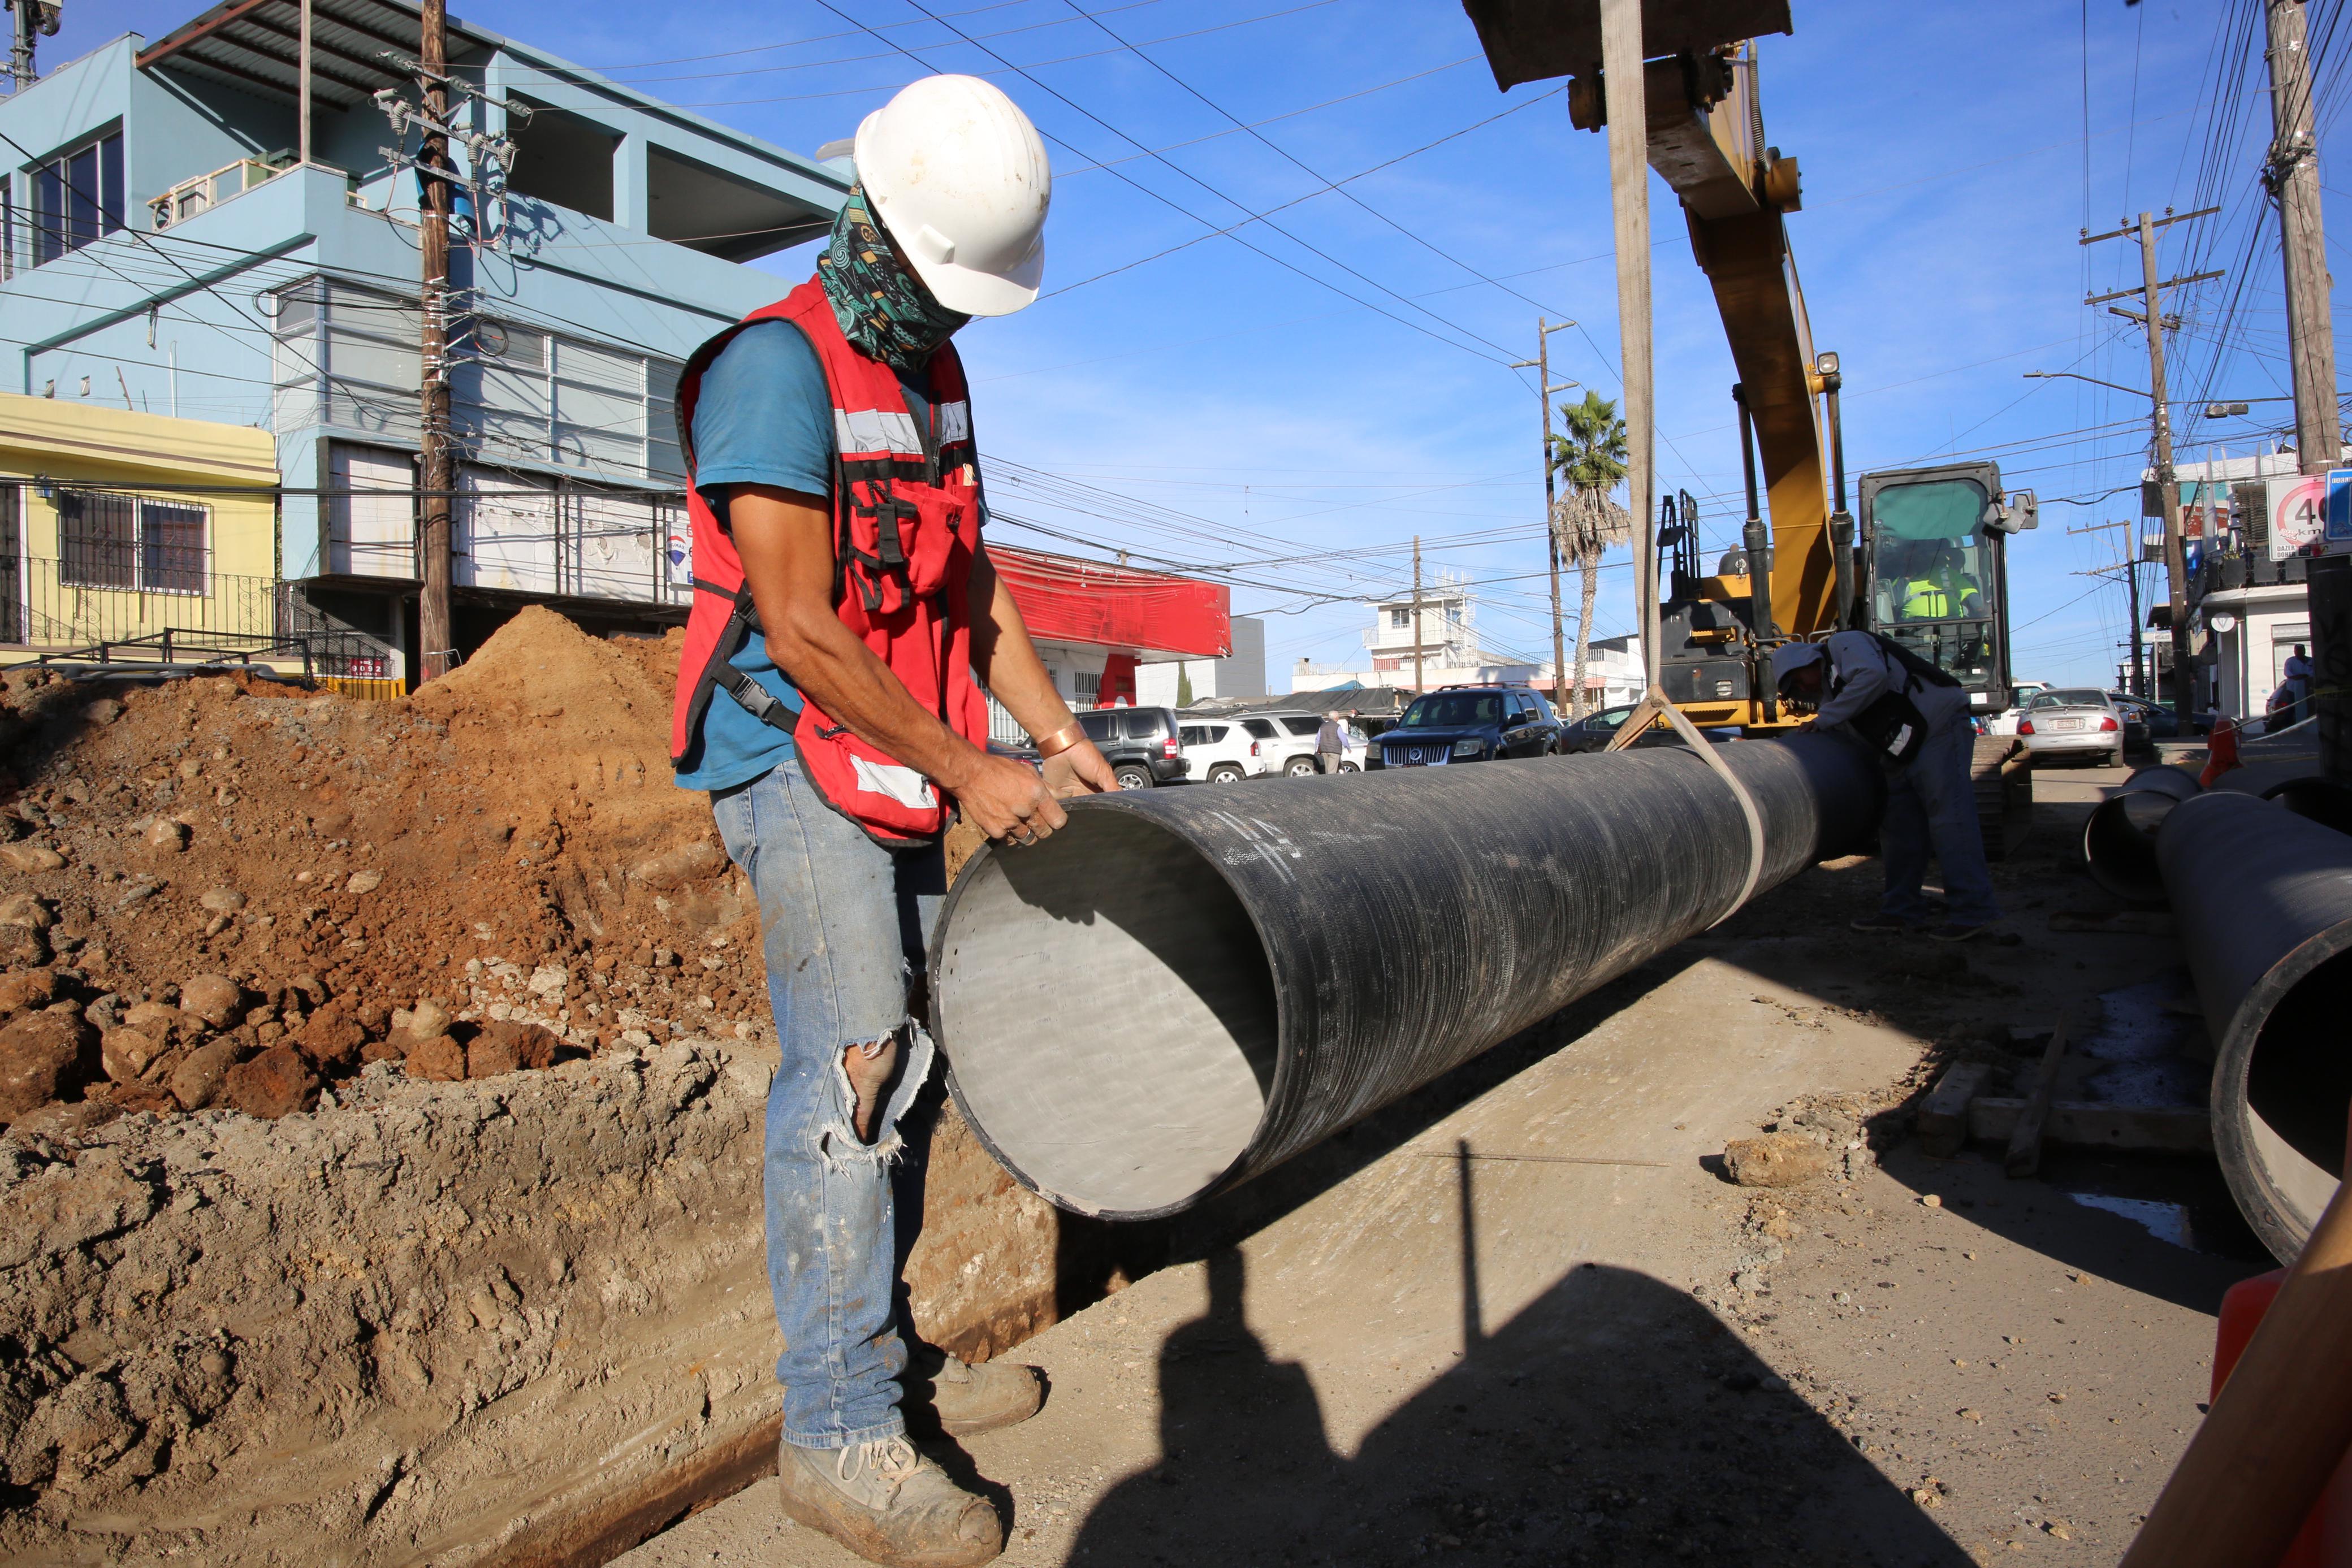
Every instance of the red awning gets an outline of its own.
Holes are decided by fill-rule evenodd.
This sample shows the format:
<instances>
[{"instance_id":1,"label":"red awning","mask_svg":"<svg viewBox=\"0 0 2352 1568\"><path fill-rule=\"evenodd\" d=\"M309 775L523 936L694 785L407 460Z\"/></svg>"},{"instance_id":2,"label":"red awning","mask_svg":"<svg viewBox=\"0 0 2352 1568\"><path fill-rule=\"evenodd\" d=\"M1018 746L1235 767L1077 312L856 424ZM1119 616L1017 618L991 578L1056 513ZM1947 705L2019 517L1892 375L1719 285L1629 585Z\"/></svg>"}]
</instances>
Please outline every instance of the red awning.
<instances>
[{"instance_id":1,"label":"red awning","mask_svg":"<svg viewBox=\"0 0 2352 1568\"><path fill-rule=\"evenodd\" d=\"M1031 634L1039 639L1195 657L1221 657L1231 653L1230 591L1224 586L1176 576L1034 552L991 542L989 555L1013 593Z\"/></svg>"}]
</instances>

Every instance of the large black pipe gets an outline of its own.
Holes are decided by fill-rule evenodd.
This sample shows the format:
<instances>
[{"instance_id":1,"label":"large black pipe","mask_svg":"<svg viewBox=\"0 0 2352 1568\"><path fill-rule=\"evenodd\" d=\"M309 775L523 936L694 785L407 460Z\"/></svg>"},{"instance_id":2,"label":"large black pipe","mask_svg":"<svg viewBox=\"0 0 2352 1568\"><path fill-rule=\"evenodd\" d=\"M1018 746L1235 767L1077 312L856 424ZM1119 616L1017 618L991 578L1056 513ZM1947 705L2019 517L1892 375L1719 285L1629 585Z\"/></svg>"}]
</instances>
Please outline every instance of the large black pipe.
<instances>
[{"instance_id":1,"label":"large black pipe","mask_svg":"<svg viewBox=\"0 0 2352 1568\"><path fill-rule=\"evenodd\" d=\"M2352 1001L2352 839L2251 794L2215 789L2175 807L2157 840L2157 856L2217 1055L2210 1103L2215 1146L2232 1194L2254 1231L2278 1259L2292 1261L2335 1189L2345 1162L2347 1107L2352 1107L2352 1053L2343 1035L2346 1009Z\"/></svg>"},{"instance_id":2,"label":"large black pipe","mask_svg":"<svg viewBox=\"0 0 2352 1568\"><path fill-rule=\"evenodd\" d=\"M2133 902L2158 903L2165 894L2155 849L2158 830L2177 804L2200 792L2199 779L2179 768L2159 764L2138 768L2092 812L2085 828L2083 849L2092 876L2108 892Z\"/></svg>"},{"instance_id":3,"label":"large black pipe","mask_svg":"<svg viewBox=\"0 0 2352 1568\"><path fill-rule=\"evenodd\" d=\"M1067 826L1036 847L986 850L960 877L937 926L930 959L935 1032L950 1061L955 1100L987 1147L1023 1183L1068 1209L1127 1219L1171 1214L1266 1170L1716 922L1736 903L1750 863L1744 816L1729 786L1687 749L1664 747L1218 788L1138 791L1073 801ZM1759 806L1767 839L1759 891L1864 842L1879 817L1880 773L1868 755L1829 736L1727 744L1722 755Z\"/></svg>"}]
</instances>

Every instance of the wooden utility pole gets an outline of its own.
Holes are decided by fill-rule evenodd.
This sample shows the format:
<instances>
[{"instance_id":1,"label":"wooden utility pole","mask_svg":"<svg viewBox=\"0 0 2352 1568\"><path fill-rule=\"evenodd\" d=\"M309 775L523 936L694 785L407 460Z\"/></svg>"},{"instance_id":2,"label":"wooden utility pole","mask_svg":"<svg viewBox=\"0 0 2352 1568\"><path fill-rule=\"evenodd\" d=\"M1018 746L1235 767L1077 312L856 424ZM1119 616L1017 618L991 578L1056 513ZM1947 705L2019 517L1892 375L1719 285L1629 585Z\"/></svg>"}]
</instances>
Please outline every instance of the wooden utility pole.
<instances>
[{"instance_id":1,"label":"wooden utility pole","mask_svg":"<svg viewBox=\"0 0 2352 1568\"><path fill-rule=\"evenodd\" d=\"M1422 560L1420 538L1416 534L1413 540L1413 584L1412 612L1413 646L1413 687L1416 696L1422 691L1423 675L1423 656Z\"/></svg>"},{"instance_id":2,"label":"wooden utility pole","mask_svg":"<svg viewBox=\"0 0 2352 1568\"><path fill-rule=\"evenodd\" d=\"M2267 51L2273 101L2273 135L2263 177L2279 206L2299 470L2305 476L2323 476L2341 463L2342 443L2329 300L2331 282L2326 259L2305 5L2302 0L2266 0ZM2352 782L2352 559L2327 553L2307 563L2313 674L2311 697L2323 773L2340 782Z\"/></svg>"},{"instance_id":3,"label":"wooden utility pole","mask_svg":"<svg viewBox=\"0 0 2352 1568\"><path fill-rule=\"evenodd\" d=\"M298 94L299 98L297 163L307 163L312 154L312 100L313 0L302 0L299 8L299 54Z\"/></svg>"},{"instance_id":4,"label":"wooden utility pole","mask_svg":"<svg viewBox=\"0 0 2352 1568\"><path fill-rule=\"evenodd\" d=\"M2084 235L2080 242L2084 246L2118 237L2137 236L2144 269L2142 285L2087 298L2085 304L2098 304L2137 293L2144 308L2139 312L2109 305L2110 313L2143 324L2148 346L2156 477L2164 528L2174 684L2173 706L2186 732L2191 710L2186 570L2179 506L2179 488L2175 470L2164 359L2165 319L2161 308L2162 290L2223 276L2216 271L2158 281L2155 232L2174 224L2212 214L2219 207L2156 218L2144 210L2136 222L2098 235Z\"/></svg>"},{"instance_id":5,"label":"wooden utility pole","mask_svg":"<svg viewBox=\"0 0 2352 1568\"><path fill-rule=\"evenodd\" d=\"M1557 513L1556 478L1552 449L1551 395L1577 385L1572 382L1554 386L1549 382L1548 346L1549 334L1576 325L1572 320L1551 325L1538 315L1538 352L1536 361L1514 362L1511 368L1537 368L1541 423L1541 460L1545 484L1545 517L1548 538L1554 663L1553 701L1556 707L1567 703L1564 634L1560 584L1561 531ZM1581 692L1575 698L1580 717Z\"/></svg>"},{"instance_id":6,"label":"wooden utility pole","mask_svg":"<svg viewBox=\"0 0 2352 1568\"><path fill-rule=\"evenodd\" d=\"M2342 445L2329 303L2330 279L2326 259L2304 0L2265 0L2274 133L2263 176L2279 205L2300 472L2314 476L2338 465Z\"/></svg>"},{"instance_id":7,"label":"wooden utility pole","mask_svg":"<svg viewBox=\"0 0 2352 1568\"><path fill-rule=\"evenodd\" d=\"M1645 690L1656 689L1660 678L1659 613L1655 538L1651 275L1646 111L1641 0L1601 0L1603 89L1609 149L1628 456L1629 503L1638 526L1636 579L1642 622Z\"/></svg>"},{"instance_id":8,"label":"wooden utility pole","mask_svg":"<svg viewBox=\"0 0 2352 1568\"><path fill-rule=\"evenodd\" d=\"M446 0L423 0L421 36L422 75L425 114L419 167L422 209L421 465L420 677L428 682L447 673L457 658L450 608L452 507L455 472L450 452L450 402L447 364L448 232L451 193L448 176Z\"/></svg>"}]
</instances>

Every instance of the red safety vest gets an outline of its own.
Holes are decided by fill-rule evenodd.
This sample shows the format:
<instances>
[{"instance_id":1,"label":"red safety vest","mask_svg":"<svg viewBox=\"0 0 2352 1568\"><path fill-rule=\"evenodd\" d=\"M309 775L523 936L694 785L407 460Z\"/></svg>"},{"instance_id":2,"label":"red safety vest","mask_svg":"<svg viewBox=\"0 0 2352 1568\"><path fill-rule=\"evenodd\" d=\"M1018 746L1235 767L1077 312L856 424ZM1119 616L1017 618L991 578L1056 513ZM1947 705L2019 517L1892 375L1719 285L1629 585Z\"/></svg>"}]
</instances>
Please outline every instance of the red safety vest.
<instances>
[{"instance_id":1,"label":"red safety vest","mask_svg":"<svg viewBox=\"0 0 2352 1568\"><path fill-rule=\"evenodd\" d=\"M990 729L986 701L970 671L969 582L980 535L980 486L964 376L953 346L943 344L929 359L930 430L917 425L894 371L848 344L820 284L814 278L698 348L681 373L676 405L688 476L687 498L692 527L694 590L674 710L671 760L680 764L717 690L723 690L759 717L793 734L801 768L824 800L885 846L904 847L939 835L950 821L950 807L931 780L834 722L807 694L798 717L730 661L760 626L733 540L693 486L692 420L702 373L740 330L762 319L793 321L816 349L832 400L836 445L833 491L836 519L835 599L839 618L891 671L922 706L967 740L984 746Z\"/></svg>"}]
</instances>

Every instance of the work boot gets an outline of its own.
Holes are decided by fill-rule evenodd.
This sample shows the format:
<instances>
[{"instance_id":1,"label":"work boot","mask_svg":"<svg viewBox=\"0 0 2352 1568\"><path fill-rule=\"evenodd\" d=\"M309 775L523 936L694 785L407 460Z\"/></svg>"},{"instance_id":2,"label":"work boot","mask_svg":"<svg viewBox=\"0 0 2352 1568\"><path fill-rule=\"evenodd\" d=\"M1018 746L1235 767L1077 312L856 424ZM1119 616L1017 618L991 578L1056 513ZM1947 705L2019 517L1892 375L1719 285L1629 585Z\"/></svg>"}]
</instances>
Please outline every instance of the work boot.
<instances>
[{"instance_id":1,"label":"work boot","mask_svg":"<svg viewBox=\"0 0 2352 1568\"><path fill-rule=\"evenodd\" d=\"M941 1469L900 1437L834 1449L806 1448L779 1442L779 1479L783 1511L795 1521L829 1536L866 1560L891 1568L973 1568L1000 1555L1003 1545L1003 1522L989 1500L960 1489Z\"/></svg>"},{"instance_id":2,"label":"work boot","mask_svg":"<svg viewBox=\"0 0 2352 1568\"><path fill-rule=\"evenodd\" d=\"M971 1365L927 1345L914 1344L902 1382L906 1391L901 1408L910 1427L925 1435L937 1432L951 1437L966 1437L1016 1424L1034 1415L1042 1406L1045 1390L1040 1372L1031 1365L992 1361Z\"/></svg>"},{"instance_id":3,"label":"work boot","mask_svg":"<svg viewBox=\"0 0 2352 1568\"><path fill-rule=\"evenodd\" d=\"M1964 942L1976 937L1990 929L1989 925L1981 924L1946 923L1934 927L1928 934L1932 939L1941 942L1951 943Z\"/></svg>"},{"instance_id":4,"label":"work boot","mask_svg":"<svg viewBox=\"0 0 2352 1568\"><path fill-rule=\"evenodd\" d=\"M1869 934L1897 935L1908 934L1916 929L1914 923L1893 915L1875 914L1856 918L1850 923L1853 931Z\"/></svg>"}]
</instances>

